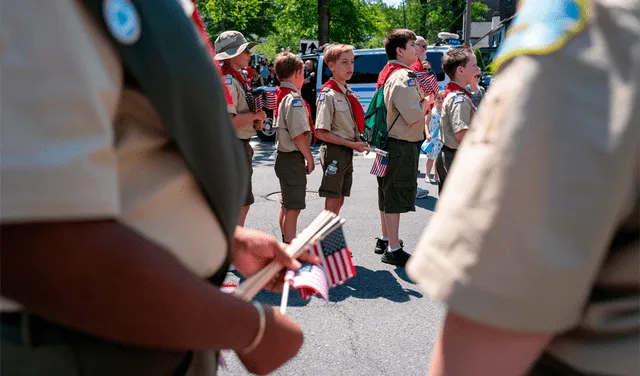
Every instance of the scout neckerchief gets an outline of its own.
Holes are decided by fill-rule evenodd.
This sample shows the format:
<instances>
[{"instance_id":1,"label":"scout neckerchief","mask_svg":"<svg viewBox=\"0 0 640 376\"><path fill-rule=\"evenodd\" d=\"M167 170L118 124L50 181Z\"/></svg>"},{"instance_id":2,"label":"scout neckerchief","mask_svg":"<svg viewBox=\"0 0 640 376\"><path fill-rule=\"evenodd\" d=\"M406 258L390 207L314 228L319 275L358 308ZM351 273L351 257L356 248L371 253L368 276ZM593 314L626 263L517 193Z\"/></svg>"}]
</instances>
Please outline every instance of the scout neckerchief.
<instances>
[{"instance_id":1,"label":"scout neckerchief","mask_svg":"<svg viewBox=\"0 0 640 376\"><path fill-rule=\"evenodd\" d=\"M448 94L454 91L461 91L465 93L471 100L472 96L471 93L470 93L464 88L455 82L451 81L447 84L443 98L446 98Z\"/></svg>"},{"instance_id":2,"label":"scout neckerchief","mask_svg":"<svg viewBox=\"0 0 640 376\"><path fill-rule=\"evenodd\" d=\"M276 106L274 110L274 118L277 118L279 106L281 102L285 96L292 92L297 93L297 91L293 89L286 87L278 86L276 89ZM308 119L311 133L313 134L314 143L316 138L315 133L314 126L311 113L310 105L303 99L302 100L307 111Z\"/></svg>"},{"instance_id":3,"label":"scout neckerchief","mask_svg":"<svg viewBox=\"0 0 640 376\"><path fill-rule=\"evenodd\" d=\"M400 69L409 69L409 68L403 65L391 62L388 62L380 73L378 77L377 83L376 90L380 88L381 86L385 84L389 77L396 71Z\"/></svg>"},{"instance_id":4,"label":"scout neckerchief","mask_svg":"<svg viewBox=\"0 0 640 376\"><path fill-rule=\"evenodd\" d=\"M425 71L423 65L423 63L419 60L418 60L409 68L415 72L423 72Z\"/></svg>"},{"instance_id":5,"label":"scout neckerchief","mask_svg":"<svg viewBox=\"0 0 640 376\"><path fill-rule=\"evenodd\" d=\"M361 105L358 100L353 94L351 90L347 90L347 93L344 93L337 82L330 78L324 85L321 90L328 89L332 89L346 96L350 104L351 111L355 121L359 134L361 134L363 130L365 125L364 118L364 111Z\"/></svg>"},{"instance_id":6,"label":"scout neckerchief","mask_svg":"<svg viewBox=\"0 0 640 376\"><path fill-rule=\"evenodd\" d=\"M225 75L229 74L231 75L239 82L243 89L245 93L246 94L249 90L249 84L247 81L241 74L238 70L231 68L229 64L227 63L226 63L222 65L221 70L224 76Z\"/></svg>"},{"instance_id":7,"label":"scout neckerchief","mask_svg":"<svg viewBox=\"0 0 640 376\"><path fill-rule=\"evenodd\" d=\"M215 62L215 50L213 44L212 44L201 17L197 7L194 7L194 11L192 15L192 19L196 25L202 37L205 41L212 58ZM227 86L223 84L225 99L228 105L233 105L233 99L231 95ZM220 74L220 67L216 64L215 64L219 71ZM194 1L195 6L195 0Z\"/></svg>"}]
</instances>

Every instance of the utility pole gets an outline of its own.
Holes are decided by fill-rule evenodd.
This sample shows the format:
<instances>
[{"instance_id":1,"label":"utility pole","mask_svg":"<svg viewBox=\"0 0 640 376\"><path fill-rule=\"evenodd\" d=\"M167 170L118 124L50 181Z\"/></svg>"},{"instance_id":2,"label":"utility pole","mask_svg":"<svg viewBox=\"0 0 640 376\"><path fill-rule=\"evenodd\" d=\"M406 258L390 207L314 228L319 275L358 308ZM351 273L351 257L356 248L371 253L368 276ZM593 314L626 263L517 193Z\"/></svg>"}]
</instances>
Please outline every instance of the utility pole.
<instances>
[{"instance_id":1,"label":"utility pole","mask_svg":"<svg viewBox=\"0 0 640 376\"><path fill-rule=\"evenodd\" d=\"M318 39L320 46L328 43L329 37L329 25L330 17L328 3L330 2L327 0L318 0Z\"/></svg>"},{"instance_id":2,"label":"utility pole","mask_svg":"<svg viewBox=\"0 0 640 376\"><path fill-rule=\"evenodd\" d=\"M472 0L467 0L466 3L465 15L464 24L464 42L465 46L470 47L471 45L470 39L471 29L471 16Z\"/></svg>"},{"instance_id":3,"label":"utility pole","mask_svg":"<svg viewBox=\"0 0 640 376\"><path fill-rule=\"evenodd\" d=\"M403 19L404 29L408 28L407 27L406 18L405 3L405 0L403 0L402 4L403 14Z\"/></svg>"}]
</instances>

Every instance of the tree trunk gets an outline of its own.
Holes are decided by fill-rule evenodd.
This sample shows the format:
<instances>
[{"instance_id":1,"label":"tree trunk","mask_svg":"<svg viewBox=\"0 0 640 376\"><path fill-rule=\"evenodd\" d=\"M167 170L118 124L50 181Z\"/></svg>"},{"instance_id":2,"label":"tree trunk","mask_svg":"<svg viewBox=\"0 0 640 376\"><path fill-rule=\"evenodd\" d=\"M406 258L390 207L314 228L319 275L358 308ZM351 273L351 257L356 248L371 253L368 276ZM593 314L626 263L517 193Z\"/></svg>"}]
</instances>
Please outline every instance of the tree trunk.
<instances>
[{"instance_id":1,"label":"tree trunk","mask_svg":"<svg viewBox=\"0 0 640 376\"><path fill-rule=\"evenodd\" d=\"M329 22L330 18L329 13L328 0L318 0L318 38L320 46L321 46L329 42Z\"/></svg>"}]
</instances>

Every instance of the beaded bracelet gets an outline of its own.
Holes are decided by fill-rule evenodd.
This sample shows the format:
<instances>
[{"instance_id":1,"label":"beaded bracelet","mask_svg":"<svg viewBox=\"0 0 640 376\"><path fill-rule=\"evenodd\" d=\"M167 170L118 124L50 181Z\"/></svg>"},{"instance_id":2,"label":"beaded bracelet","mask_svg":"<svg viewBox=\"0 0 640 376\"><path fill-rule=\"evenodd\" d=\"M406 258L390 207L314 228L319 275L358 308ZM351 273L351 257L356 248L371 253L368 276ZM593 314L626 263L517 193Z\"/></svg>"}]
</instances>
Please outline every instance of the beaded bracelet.
<instances>
[{"instance_id":1,"label":"beaded bracelet","mask_svg":"<svg viewBox=\"0 0 640 376\"><path fill-rule=\"evenodd\" d=\"M259 328L257 333L255 337L251 343L245 348L241 352L246 354L251 352L257 348L261 341L264 335L266 327L266 317L264 309L262 305L257 302L253 302L254 306L258 312L259 316Z\"/></svg>"}]
</instances>

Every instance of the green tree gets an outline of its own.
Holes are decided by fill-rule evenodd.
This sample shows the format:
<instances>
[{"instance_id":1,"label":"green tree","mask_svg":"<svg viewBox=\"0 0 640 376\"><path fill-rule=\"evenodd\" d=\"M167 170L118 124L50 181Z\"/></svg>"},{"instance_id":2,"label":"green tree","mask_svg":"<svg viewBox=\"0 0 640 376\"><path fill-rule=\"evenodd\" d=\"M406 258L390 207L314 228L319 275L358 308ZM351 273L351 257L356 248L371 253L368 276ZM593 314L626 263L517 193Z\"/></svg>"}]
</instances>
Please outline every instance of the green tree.
<instances>
[{"instance_id":1,"label":"green tree","mask_svg":"<svg viewBox=\"0 0 640 376\"><path fill-rule=\"evenodd\" d=\"M272 6L271 1L265 0L197 0L196 4L206 25L209 34L214 41L216 36L224 30L236 30L241 32L249 39L264 37L275 31L274 24L277 17L277 7Z\"/></svg>"},{"instance_id":2,"label":"green tree","mask_svg":"<svg viewBox=\"0 0 640 376\"><path fill-rule=\"evenodd\" d=\"M486 69L486 67L481 53L479 49L475 47L474 52L474 53L477 59L477 64L481 71L485 71Z\"/></svg>"}]
</instances>

